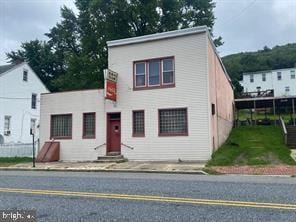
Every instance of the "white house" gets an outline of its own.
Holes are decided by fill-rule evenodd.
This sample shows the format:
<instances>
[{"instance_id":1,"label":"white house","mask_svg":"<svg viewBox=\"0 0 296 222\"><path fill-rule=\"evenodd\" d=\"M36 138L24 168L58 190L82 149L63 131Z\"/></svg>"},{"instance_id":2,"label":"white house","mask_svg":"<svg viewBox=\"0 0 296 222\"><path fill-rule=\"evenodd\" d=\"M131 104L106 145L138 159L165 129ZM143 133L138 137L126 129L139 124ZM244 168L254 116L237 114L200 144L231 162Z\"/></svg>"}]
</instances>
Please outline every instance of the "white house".
<instances>
[{"instance_id":1,"label":"white house","mask_svg":"<svg viewBox=\"0 0 296 222\"><path fill-rule=\"evenodd\" d=\"M32 143L32 137L30 134L30 127L37 128L39 123L40 109L40 94L43 93L49 92L45 86L26 62L0 66L0 143ZM38 130L36 130L37 134Z\"/></svg>"},{"instance_id":2,"label":"white house","mask_svg":"<svg viewBox=\"0 0 296 222\"><path fill-rule=\"evenodd\" d=\"M108 42L108 68L118 74L117 85L116 102L104 98L115 92L113 87L106 85L107 94L101 89L86 90L56 93L41 94L41 103L40 137L42 145L48 141L53 140L60 143L60 160L67 161L89 161L96 160L98 156L121 154L130 160L181 160L204 161L208 160L213 152L224 142L232 128L233 122L233 104L234 100L232 85L221 60L218 55L207 28L205 26L112 41Z\"/></svg>"},{"instance_id":3,"label":"white house","mask_svg":"<svg viewBox=\"0 0 296 222\"><path fill-rule=\"evenodd\" d=\"M243 80L240 82L244 89L244 92L252 92L270 90L274 90L274 97L288 96L292 96L296 95L296 68L287 68L285 69L280 69L276 70L264 71L248 73L243 73Z\"/></svg>"}]
</instances>

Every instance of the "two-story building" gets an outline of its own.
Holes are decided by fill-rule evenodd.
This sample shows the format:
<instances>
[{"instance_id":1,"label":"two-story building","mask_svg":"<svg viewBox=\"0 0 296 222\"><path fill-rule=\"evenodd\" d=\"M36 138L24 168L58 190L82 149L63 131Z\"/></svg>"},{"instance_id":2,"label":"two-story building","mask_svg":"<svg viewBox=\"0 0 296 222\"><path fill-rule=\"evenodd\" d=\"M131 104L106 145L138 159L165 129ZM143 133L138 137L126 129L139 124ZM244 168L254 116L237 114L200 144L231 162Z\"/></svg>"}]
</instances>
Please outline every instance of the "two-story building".
<instances>
[{"instance_id":1,"label":"two-story building","mask_svg":"<svg viewBox=\"0 0 296 222\"><path fill-rule=\"evenodd\" d=\"M264 91L269 90L274 90L274 97L291 96L296 96L296 67L294 68L290 68L274 70L245 73L243 75L243 79L240 83L243 87L245 93L250 92Z\"/></svg>"},{"instance_id":2,"label":"two-story building","mask_svg":"<svg viewBox=\"0 0 296 222\"><path fill-rule=\"evenodd\" d=\"M32 137L30 133L31 128L35 129L38 138L38 131L37 127L39 123L40 109L40 94L43 93L49 92L48 90L35 73L26 62L21 62L12 64L0 66L0 143L32 143Z\"/></svg>"},{"instance_id":3,"label":"two-story building","mask_svg":"<svg viewBox=\"0 0 296 222\"><path fill-rule=\"evenodd\" d=\"M219 57L207 28L203 26L186 29L112 41L108 42L108 69L118 73L116 101L105 100L106 94L103 89L99 89L43 94L41 98L41 110L40 133L41 144L51 140L58 141L60 145L60 159L64 161L89 161L96 160L98 156L121 154L131 160L181 160L204 161L209 159L214 150L218 148L227 138L233 126L233 111L234 99L232 86L228 75Z\"/></svg>"}]
</instances>

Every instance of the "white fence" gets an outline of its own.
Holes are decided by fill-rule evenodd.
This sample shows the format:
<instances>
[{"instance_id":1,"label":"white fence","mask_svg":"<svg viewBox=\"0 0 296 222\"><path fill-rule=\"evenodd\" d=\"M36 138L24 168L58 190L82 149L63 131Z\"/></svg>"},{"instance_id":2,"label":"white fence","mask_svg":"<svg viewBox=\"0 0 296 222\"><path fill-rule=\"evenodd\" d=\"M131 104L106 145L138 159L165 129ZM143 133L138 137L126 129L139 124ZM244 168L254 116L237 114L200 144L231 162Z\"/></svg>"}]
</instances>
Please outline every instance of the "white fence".
<instances>
[{"instance_id":1,"label":"white fence","mask_svg":"<svg viewBox=\"0 0 296 222\"><path fill-rule=\"evenodd\" d=\"M31 143L20 143L18 144L0 144L0 157L32 157L33 153L33 144ZM37 142L35 145L35 156L38 149Z\"/></svg>"}]
</instances>

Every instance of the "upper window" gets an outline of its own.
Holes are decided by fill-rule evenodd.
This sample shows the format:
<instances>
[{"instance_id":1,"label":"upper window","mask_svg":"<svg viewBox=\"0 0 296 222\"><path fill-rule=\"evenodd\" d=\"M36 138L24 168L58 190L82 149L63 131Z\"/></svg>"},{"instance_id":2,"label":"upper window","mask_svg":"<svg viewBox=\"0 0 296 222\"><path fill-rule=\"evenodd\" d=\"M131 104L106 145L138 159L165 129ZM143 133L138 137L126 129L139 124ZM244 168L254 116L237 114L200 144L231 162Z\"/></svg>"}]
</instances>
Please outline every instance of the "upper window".
<instances>
[{"instance_id":1,"label":"upper window","mask_svg":"<svg viewBox=\"0 0 296 222\"><path fill-rule=\"evenodd\" d=\"M32 94L31 99L31 107L32 109L36 109L37 103L37 94Z\"/></svg>"},{"instance_id":2,"label":"upper window","mask_svg":"<svg viewBox=\"0 0 296 222\"><path fill-rule=\"evenodd\" d=\"M290 92L290 87L288 86L286 87L285 88L285 92L288 92L286 93Z\"/></svg>"},{"instance_id":3,"label":"upper window","mask_svg":"<svg viewBox=\"0 0 296 222\"><path fill-rule=\"evenodd\" d=\"M133 136L144 136L145 133L144 112L143 110L139 111L133 111Z\"/></svg>"},{"instance_id":4,"label":"upper window","mask_svg":"<svg viewBox=\"0 0 296 222\"><path fill-rule=\"evenodd\" d=\"M277 79L280 80L282 79L282 75L281 72L277 72Z\"/></svg>"},{"instance_id":5,"label":"upper window","mask_svg":"<svg viewBox=\"0 0 296 222\"><path fill-rule=\"evenodd\" d=\"M23 70L23 81L26 81L27 83L28 79L28 70Z\"/></svg>"},{"instance_id":6,"label":"upper window","mask_svg":"<svg viewBox=\"0 0 296 222\"><path fill-rule=\"evenodd\" d=\"M174 65L174 59L172 58L165 58L161 59L153 59L145 61L135 62L134 65L135 72L134 75L134 87L137 88L147 88L151 87L153 88L158 87L173 86L174 84L174 72L175 74Z\"/></svg>"},{"instance_id":7,"label":"upper window","mask_svg":"<svg viewBox=\"0 0 296 222\"><path fill-rule=\"evenodd\" d=\"M251 83L254 82L254 75L252 73L250 76L250 81Z\"/></svg>"},{"instance_id":8,"label":"upper window","mask_svg":"<svg viewBox=\"0 0 296 222\"><path fill-rule=\"evenodd\" d=\"M177 109L169 109L159 110L159 135L162 136L173 136L184 135L188 135L187 111L187 109L185 108L179 108Z\"/></svg>"},{"instance_id":9,"label":"upper window","mask_svg":"<svg viewBox=\"0 0 296 222\"><path fill-rule=\"evenodd\" d=\"M295 79L295 70L291 70L290 72L291 76L291 79Z\"/></svg>"},{"instance_id":10,"label":"upper window","mask_svg":"<svg viewBox=\"0 0 296 222\"><path fill-rule=\"evenodd\" d=\"M72 137L72 114L64 114L60 115L52 115L51 118L51 138L56 139L71 139Z\"/></svg>"},{"instance_id":11,"label":"upper window","mask_svg":"<svg viewBox=\"0 0 296 222\"><path fill-rule=\"evenodd\" d=\"M83 138L95 138L95 126L96 128L95 119L95 113L84 113L83 116Z\"/></svg>"},{"instance_id":12,"label":"upper window","mask_svg":"<svg viewBox=\"0 0 296 222\"><path fill-rule=\"evenodd\" d=\"M146 85L146 66L145 62L140 62L142 63L136 63L135 66L135 86L138 87L142 87Z\"/></svg>"},{"instance_id":13,"label":"upper window","mask_svg":"<svg viewBox=\"0 0 296 222\"><path fill-rule=\"evenodd\" d=\"M265 82L266 80L266 74L264 72L262 75L262 81Z\"/></svg>"}]
</instances>

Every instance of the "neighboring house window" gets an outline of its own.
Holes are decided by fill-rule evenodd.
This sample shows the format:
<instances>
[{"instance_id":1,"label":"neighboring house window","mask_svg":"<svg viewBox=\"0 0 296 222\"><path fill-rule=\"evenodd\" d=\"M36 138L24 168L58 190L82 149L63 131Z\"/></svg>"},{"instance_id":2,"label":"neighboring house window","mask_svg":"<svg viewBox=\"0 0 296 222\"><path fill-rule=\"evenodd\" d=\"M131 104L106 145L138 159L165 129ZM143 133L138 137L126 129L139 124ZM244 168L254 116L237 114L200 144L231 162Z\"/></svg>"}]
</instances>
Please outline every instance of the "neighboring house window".
<instances>
[{"instance_id":1,"label":"neighboring house window","mask_svg":"<svg viewBox=\"0 0 296 222\"><path fill-rule=\"evenodd\" d=\"M213 115L215 115L215 104L211 104L212 114Z\"/></svg>"},{"instance_id":2,"label":"neighboring house window","mask_svg":"<svg viewBox=\"0 0 296 222\"><path fill-rule=\"evenodd\" d=\"M134 84L135 88L163 87L171 85L173 86L174 84L175 75L174 64L174 58L165 58L161 59L153 59L145 61L135 62L134 65L135 72L134 75Z\"/></svg>"},{"instance_id":3,"label":"neighboring house window","mask_svg":"<svg viewBox=\"0 0 296 222\"><path fill-rule=\"evenodd\" d=\"M262 89L260 88L262 87L258 86L256 87L257 91L260 91Z\"/></svg>"},{"instance_id":4,"label":"neighboring house window","mask_svg":"<svg viewBox=\"0 0 296 222\"><path fill-rule=\"evenodd\" d=\"M35 134L36 128L36 119L33 119L33 117L30 121L30 134Z\"/></svg>"},{"instance_id":5,"label":"neighboring house window","mask_svg":"<svg viewBox=\"0 0 296 222\"><path fill-rule=\"evenodd\" d=\"M176 109L165 109L159 110L159 135L162 136L173 136L184 135L188 135L187 111L187 109L185 108L178 108Z\"/></svg>"},{"instance_id":6,"label":"neighboring house window","mask_svg":"<svg viewBox=\"0 0 296 222\"><path fill-rule=\"evenodd\" d=\"M32 94L31 99L31 107L32 109L36 109L37 99L37 94Z\"/></svg>"},{"instance_id":7,"label":"neighboring house window","mask_svg":"<svg viewBox=\"0 0 296 222\"><path fill-rule=\"evenodd\" d=\"M285 86L285 91L286 93L290 92L290 87L288 85L286 88Z\"/></svg>"},{"instance_id":8,"label":"neighboring house window","mask_svg":"<svg viewBox=\"0 0 296 222\"><path fill-rule=\"evenodd\" d=\"M282 79L282 75L281 72L277 72L277 79L280 80Z\"/></svg>"},{"instance_id":9,"label":"neighboring house window","mask_svg":"<svg viewBox=\"0 0 296 222\"><path fill-rule=\"evenodd\" d=\"M265 82L266 80L266 74L264 74L266 73L262 74L262 81Z\"/></svg>"},{"instance_id":10,"label":"neighboring house window","mask_svg":"<svg viewBox=\"0 0 296 222\"><path fill-rule=\"evenodd\" d=\"M291 70L290 72L291 76L291 79L295 79L295 70Z\"/></svg>"},{"instance_id":11,"label":"neighboring house window","mask_svg":"<svg viewBox=\"0 0 296 222\"><path fill-rule=\"evenodd\" d=\"M145 86L146 78L146 66L145 62L140 62L142 63L136 63L135 66L135 86L138 87L143 87Z\"/></svg>"},{"instance_id":12,"label":"neighboring house window","mask_svg":"<svg viewBox=\"0 0 296 222\"><path fill-rule=\"evenodd\" d=\"M142 110L138 111L133 111L133 136L144 136L145 134L145 126L144 111Z\"/></svg>"},{"instance_id":13,"label":"neighboring house window","mask_svg":"<svg viewBox=\"0 0 296 222\"><path fill-rule=\"evenodd\" d=\"M26 81L27 83L28 79L28 70L23 70L23 81Z\"/></svg>"},{"instance_id":14,"label":"neighboring house window","mask_svg":"<svg viewBox=\"0 0 296 222\"><path fill-rule=\"evenodd\" d=\"M72 137L72 114L63 114L61 115L51 115L51 135L51 139L71 139Z\"/></svg>"},{"instance_id":15,"label":"neighboring house window","mask_svg":"<svg viewBox=\"0 0 296 222\"><path fill-rule=\"evenodd\" d=\"M83 116L83 138L95 138L95 134L96 122L95 113L84 113Z\"/></svg>"},{"instance_id":16,"label":"neighboring house window","mask_svg":"<svg viewBox=\"0 0 296 222\"><path fill-rule=\"evenodd\" d=\"M4 116L4 134L5 136L9 136L11 133L11 128L10 130L11 126L11 116Z\"/></svg>"},{"instance_id":17,"label":"neighboring house window","mask_svg":"<svg viewBox=\"0 0 296 222\"><path fill-rule=\"evenodd\" d=\"M250 76L250 81L251 83L254 82L254 75L252 73Z\"/></svg>"}]
</instances>

